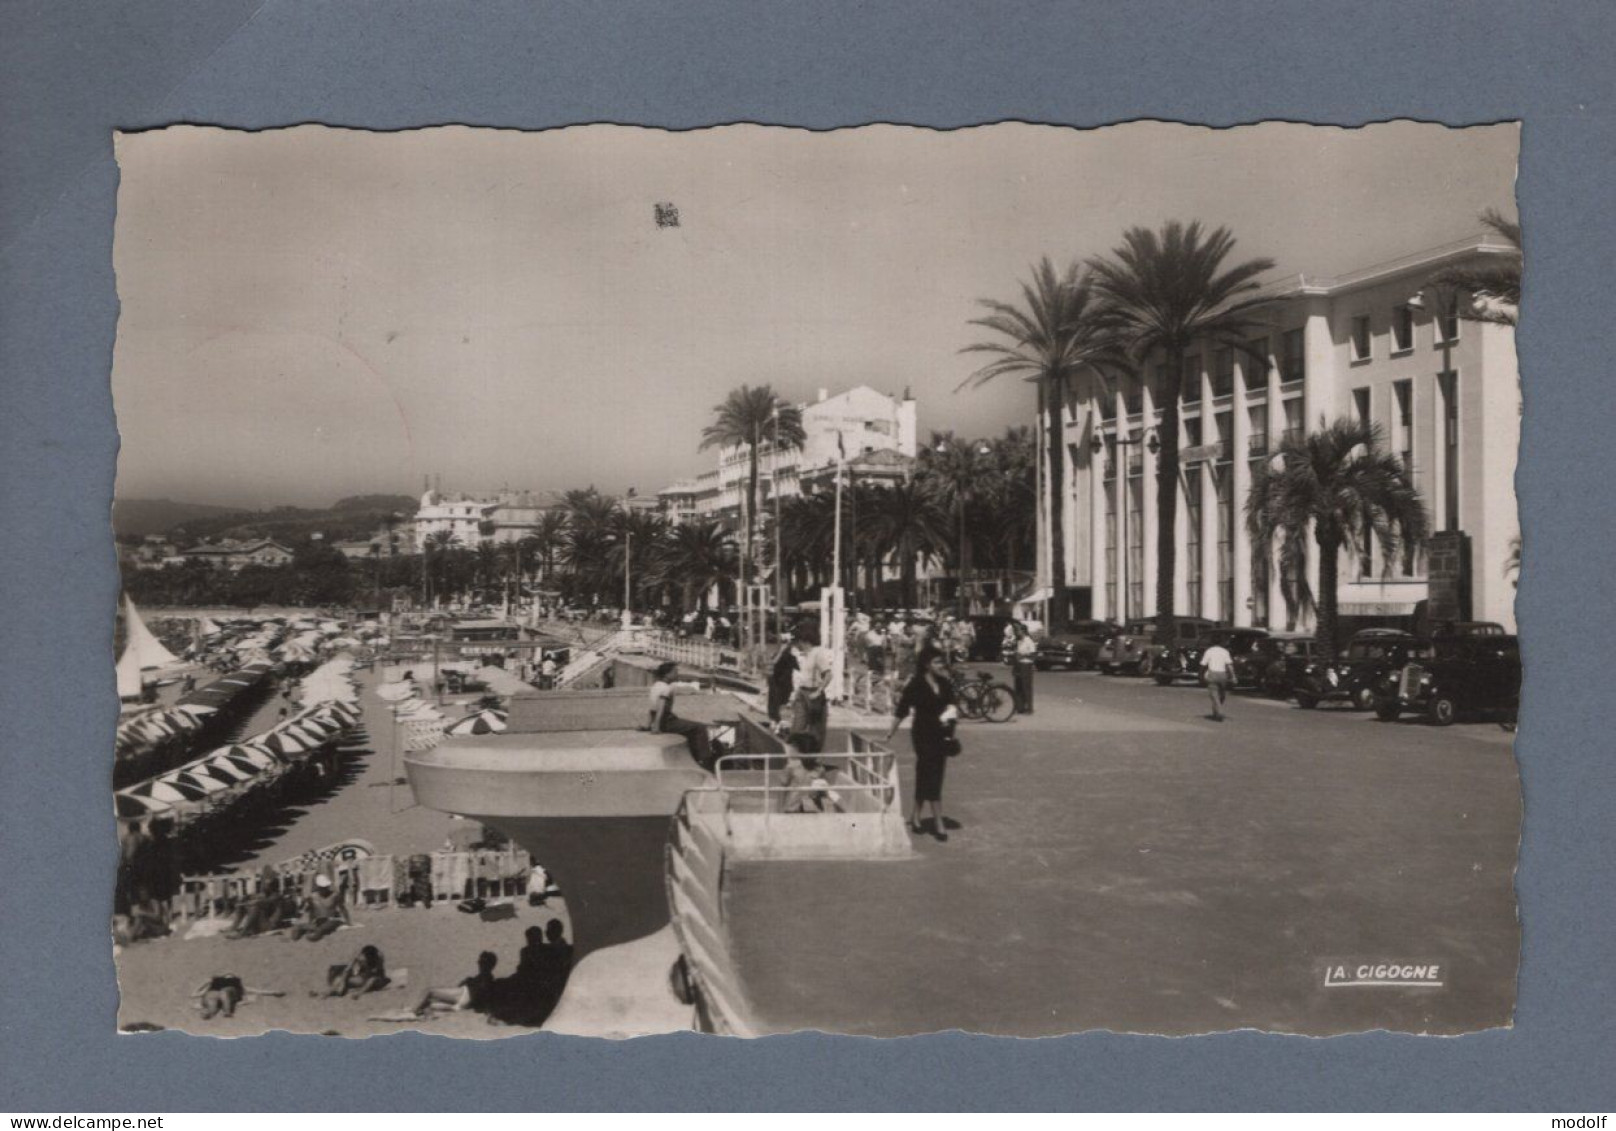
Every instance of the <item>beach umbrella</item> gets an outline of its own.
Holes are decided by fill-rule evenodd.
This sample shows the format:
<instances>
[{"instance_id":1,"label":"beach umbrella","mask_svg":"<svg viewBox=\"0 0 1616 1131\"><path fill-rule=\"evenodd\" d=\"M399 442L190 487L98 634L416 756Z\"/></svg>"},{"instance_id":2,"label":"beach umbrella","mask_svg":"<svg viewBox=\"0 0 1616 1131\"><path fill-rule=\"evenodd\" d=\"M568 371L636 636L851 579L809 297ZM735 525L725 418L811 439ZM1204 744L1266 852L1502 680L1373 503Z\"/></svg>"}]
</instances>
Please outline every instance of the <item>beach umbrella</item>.
<instances>
[{"instance_id":1,"label":"beach umbrella","mask_svg":"<svg viewBox=\"0 0 1616 1131\"><path fill-rule=\"evenodd\" d=\"M225 783L209 775L193 773L191 766L164 776L158 780L169 782L176 786L188 786L201 791L205 796L217 793L227 788Z\"/></svg>"},{"instance_id":2,"label":"beach umbrella","mask_svg":"<svg viewBox=\"0 0 1616 1131\"><path fill-rule=\"evenodd\" d=\"M263 738L260 743L264 748L279 756L290 756L308 753L311 744L284 731L277 731Z\"/></svg>"},{"instance_id":3,"label":"beach umbrella","mask_svg":"<svg viewBox=\"0 0 1616 1131\"><path fill-rule=\"evenodd\" d=\"M127 791L132 795L151 798L168 804L183 803L204 799L206 791L197 786L185 785L166 779L156 779L144 783Z\"/></svg>"},{"instance_id":4,"label":"beach umbrella","mask_svg":"<svg viewBox=\"0 0 1616 1131\"><path fill-rule=\"evenodd\" d=\"M178 705L173 709L175 713L182 715L195 721L199 722L207 716L215 714L219 709L215 706L204 704L193 704L183 703Z\"/></svg>"},{"instance_id":5,"label":"beach umbrella","mask_svg":"<svg viewBox=\"0 0 1616 1131\"><path fill-rule=\"evenodd\" d=\"M507 723L493 711L484 711L455 721L445 728L445 733L453 735L480 735L505 732Z\"/></svg>"},{"instance_id":6,"label":"beach umbrella","mask_svg":"<svg viewBox=\"0 0 1616 1131\"><path fill-rule=\"evenodd\" d=\"M199 765L201 770L230 785L245 781L255 776L258 771L251 767L244 769L232 762L229 758L222 755L215 755Z\"/></svg>"},{"instance_id":7,"label":"beach umbrella","mask_svg":"<svg viewBox=\"0 0 1616 1131\"><path fill-rule=\"evenodd\" d=\"M402 681L381 684L376 687L376 693L379 698L391 702L397 702L407 699L416 693L411 681Z\"/></svg>"},{"instance_id":8,"label":"beach umbrella","mask_svg":"<svg viewBox=\"0 0 1616 1131\"><path fill-rule=\"evenodd\" d=\"M259 764L240 755L229 753L223 753L217 756L218 761L226 762L236 770L240 771L246 778L259 778L267 767ZM269 764L273 765L272 759Z\"/></svg>"},{"instance_id":9,"label":"beach umbrella","mask_svg":"<svg viewBox=\"0 0 1616 1131\"><path fill-rule=\"evenodd\" d=\"M168 812L172 807L166 803L147 797L141 797L128 793L120 792L115 794L115 813L118 818L127 819L138 819L154 814Z\"/></svg>"},{"instance_id":10,"label":"beach umbrella","mask_svg":"<svg viewBox=\"0 0 1616 1131\"><path fill-rule=\"evenodd\" d=\"M275 758L260 747L244 744L238 744L223 748L222 755L238 763L254 767L260 770L270 768L278 764Z\"/></svg>"},{"instance_id":11,"label":"beach umbrella","mask_svg":"<svg viewBox=\"0 0 1616 1131\"><path fill-rule=\"evenodd\" d=\"M267 736L258 736L231 749L238 750L248 757L264 756L277 765L283 764L287 758L278 751L272 749L267 745L265 740Z\"/></svg>"}]
</instances>

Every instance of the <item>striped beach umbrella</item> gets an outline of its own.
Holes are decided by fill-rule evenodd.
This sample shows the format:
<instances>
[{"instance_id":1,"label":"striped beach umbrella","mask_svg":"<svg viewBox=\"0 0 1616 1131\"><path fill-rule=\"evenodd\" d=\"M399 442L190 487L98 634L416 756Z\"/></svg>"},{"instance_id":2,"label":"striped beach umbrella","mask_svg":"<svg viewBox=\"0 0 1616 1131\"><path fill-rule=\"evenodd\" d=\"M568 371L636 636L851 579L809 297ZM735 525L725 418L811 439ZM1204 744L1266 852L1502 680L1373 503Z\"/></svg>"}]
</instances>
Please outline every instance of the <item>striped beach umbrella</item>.
<instances>
[{"instance_id":1,"label":"striped beach umbrella","mask_svg":"<svg viewBox=\"0 0 1616 1131\"><path fill-rule=\"evenodd\" d=\"M115 812L117 817L123 819L138 819L152 815L170 812L172 807L168 804L149 797L143 797L125 792L115 793Z\"/></svg>"},{"instance_id":2,"label":"striped beach umbrella","mask_svg":"<svg viewBox=\"0 0 1616 1131\"><path fill-rule=\"evenodd\" d=\"M229 786L249 780L257 774L257 769L244 769L236 765L225 755L216 755L200 763L196 772L207 773Z\"/></svg>"},{"instance_id":3,"label":"striped beach umbrella","mask_svg":"<svg viewBox=\"0 0 1616 1131\"><path fill-rule=\"evenodd\" d=\"M227 784L211 776L197 772L192 772L192 767L188 767L171 773L158 780L168 782L178 787L188 786L201 791L205 795L215 794L227 788Z\"/></svg>"},{"instance_id":4,"label":"striped beach umbrella","mask_svg":"<svg viewBox=\"0 0 1616 1131\"><path fill-rule=\"evenodd\" d=\"M237 744L222 749L221 755L261 770L271 768L278 764L276 759L261 747L249 744Z\"/></svg>"},{"instance_id":5,"label":"striped beach umbrella","mask_svg":"<svg viewBox=\"0 0 1616 1131\"><path fill-rule=\"evenodd\" d=\"M452 735L479 735L501 733L506 730L506 721L493 711L483 711L455 721L445 728L445 733Z\"/></svg>"},{"instance_id":6,"label":"striped beach umbrella","mask_svg":"<svg viewBox=\"0 0 1616 1131\"><path fill-rule=\"evenodd\" d=\"M164 779L156 779L132 788L126 792L139 797L146 797L169 804L176 804L196 801L204 799L208 792L197 786Z\"/></svg>"}]
</instances>

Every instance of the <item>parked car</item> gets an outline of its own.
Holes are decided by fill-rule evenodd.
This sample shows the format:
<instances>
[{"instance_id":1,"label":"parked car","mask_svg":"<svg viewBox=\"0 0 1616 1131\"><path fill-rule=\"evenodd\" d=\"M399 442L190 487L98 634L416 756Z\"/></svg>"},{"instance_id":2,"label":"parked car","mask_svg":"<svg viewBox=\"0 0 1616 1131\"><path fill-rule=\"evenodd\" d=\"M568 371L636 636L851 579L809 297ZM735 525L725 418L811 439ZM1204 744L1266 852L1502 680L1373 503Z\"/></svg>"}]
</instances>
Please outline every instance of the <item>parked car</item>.
<instances>
[{"instance_id":1,"label":"parked car","mask_svg":"<svg viewBox=\"0 0 1616 1131\"><path fill-rule=\"evenodd\" d=\"M1376 628L1363 630L1354 635L1343 653L1334 662L1318 657L1303 666L1293 685L1293 693L1299 706L1305 709L1315 708L1320 702L1344 701L1360 709L1368 709L1375 705L1375 686L1386 674L1399 669L1417 653L1429 649L1429 644L1401 630Z\"/></svg>"},{"instance_id":2,"label":"parked car","mask_svg":"<svg viewBox=\"0 0 1616 1131\"><path fill-rule=\"evenodd\" d=\"M1104 643L1119 630L1119 626L1107 621L1086 620L1072 623L1060 632L1047 636L1039 642L1035 665L1041 671L1056 669L1071 670L1088 670L1095 666L1097 656Z\"/></svg>"},{"instance_id":3,"label":"parked car","mask_svg":"<svg viewBox=\"0 0 1616 1131\"><path fill-rule=\"evenodd\" d=\"M1256 645L1268 637L1267 629L1250 627L1238 628L1198 628L1194 622L1187 624L1180 620L1179 645L1174 648L1164 649L1152 675L1158 685L1166 686L1179 679L1192 679L1201 684L1200 662L1203 652L1214 643L1222 644L1230 653L1236 664L1237 680L1239 660L1249 656Z\"/></svg>"},{"instance_id":4,"label":"parked car","mask_svg":"<svg viewBox=\"0 0 1616 1131\"><path fill-rule=\"evenodd\" d=\"M1313 663L1318 653L1317 641L1312 635L1288 634L1275 634L1260 642L1245 657L1235 660L1237 686L1257 689L1274 698L1287 699L1293 694L1295 686L1308 664Z\"/></svg>"},{"instance_id":5,"label":"parked car","mask_svg":"<svg viewBox=\"0 0 1616 1131\"><path fill-rule=\"evenodd\" d=\"M1407 711L1419 711L1434 725L1445 726L1454 723L1461 713L1506 712L1511 716L1518 710L1521 667L1517 636L1485 634L1451 637L1434 644L1429 653L1405 664L1395 676L1382 677L1374 705L1378 717L1389 722Z\"/></svg>"},{"instance_id":6,"label":"parked car","mask_svg":"<svg viewBox=\"0 0 1616 1131\"><path fill-rule=\"evenodd\" d=\"M1154 639L1156 627L1154 620L1134 620L1127 622L1105 641L1101 645L1096 655L1096 666L1103 674L1112 675L1127 671L1138 671L1142 664L1154 662L1149 653Z\"/></svg>"},{"instance_id":7,"label":"parked car","mask_svg":"<svg viewBox=\"0 0 1616 1131\"><path fill-rule=\"evenodd\" d=\"M1434 641L1462 637L1489 636L1506 636L1506 631L1502 625L1495 622L1473 621L1443 621L1433 625L1429 637Z\"/></svg>"}]
</instances>

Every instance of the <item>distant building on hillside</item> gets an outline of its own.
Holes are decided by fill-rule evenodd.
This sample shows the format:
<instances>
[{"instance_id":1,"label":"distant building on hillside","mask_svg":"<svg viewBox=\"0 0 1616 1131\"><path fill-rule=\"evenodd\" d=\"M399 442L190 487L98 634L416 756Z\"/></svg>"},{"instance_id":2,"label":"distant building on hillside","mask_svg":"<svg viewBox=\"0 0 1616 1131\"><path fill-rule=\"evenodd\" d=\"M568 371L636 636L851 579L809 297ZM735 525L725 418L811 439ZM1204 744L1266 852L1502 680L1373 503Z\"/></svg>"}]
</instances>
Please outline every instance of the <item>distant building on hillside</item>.
<instances>
[{"instance_id":1,"label":"distant building on hillside","mask_svg":"<svg viewBox=\"0 0 1616 1131\"><path fill-rule=\"evenodd\" d=\"M545 512L561 506L561 498L553 493L502 490L489 495L447 494L429 489L421 497L420 505L412 521L412 539L408 544L419 553L436 534L447 533L458 547L473 548L486 542L496 544L517 542L536 532Z\"/></svg>"},{"instance_id":2,"label":"distant building on hillside","mask_svg":"<svg viewBox=\"0 0 1616 1131\"><path fill-rule=\"evenodd\" d=\"M292 550L271 539L229 540L199 544L184 551L180 556L183 562L199 561L214 567L236 571L249 565L278 566L290 563L293 558Z\"/></svg>"}]
</instances>

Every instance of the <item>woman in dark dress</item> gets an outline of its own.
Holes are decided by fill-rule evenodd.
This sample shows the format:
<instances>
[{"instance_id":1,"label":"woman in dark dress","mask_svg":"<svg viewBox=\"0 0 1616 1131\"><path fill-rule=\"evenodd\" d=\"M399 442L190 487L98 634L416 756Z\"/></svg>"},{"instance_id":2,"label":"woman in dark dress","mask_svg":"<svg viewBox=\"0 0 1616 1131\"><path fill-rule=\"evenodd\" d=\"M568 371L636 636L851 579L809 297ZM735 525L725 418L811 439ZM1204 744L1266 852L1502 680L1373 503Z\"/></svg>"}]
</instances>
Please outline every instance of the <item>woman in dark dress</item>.
<instances>
[{"instance_id":1,"label":"woman in dark dress","mask_svg":"<svg viewBox=\"0 0 1616 1131\"><path fill-rule=\"evenodd\" d=\"M913 714L912 741L916 757L914 804L911 820L911 832L922 832L922 811L929 808L933 822L933 835L940 841L947 841L941 804L942 790L948 756L947 747L952 738L957 711L954 687L948 675L946 659L940 651L927 650L919 664L917 673L905 686L895 710L894 722L886 737L890 740L904 719Z\"/></svg>"}]
</instances>

